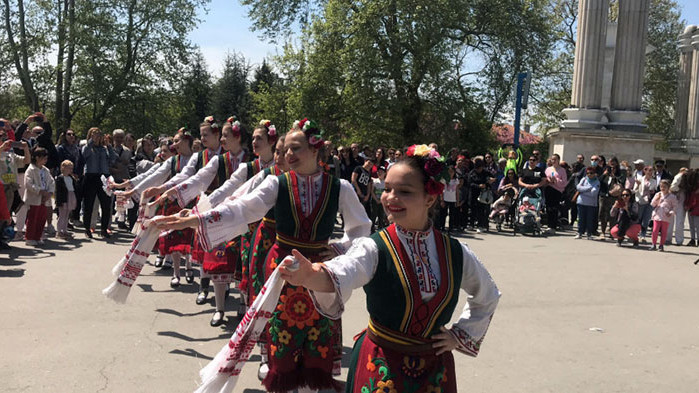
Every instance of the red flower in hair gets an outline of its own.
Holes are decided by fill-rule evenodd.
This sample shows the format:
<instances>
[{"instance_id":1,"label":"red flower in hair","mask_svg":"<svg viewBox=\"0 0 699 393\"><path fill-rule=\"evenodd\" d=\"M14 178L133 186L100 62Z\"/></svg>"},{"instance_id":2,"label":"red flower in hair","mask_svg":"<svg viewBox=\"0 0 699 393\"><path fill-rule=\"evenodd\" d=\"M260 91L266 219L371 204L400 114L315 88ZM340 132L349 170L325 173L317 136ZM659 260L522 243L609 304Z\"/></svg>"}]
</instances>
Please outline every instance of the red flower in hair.
<instances>
[{"instance_id":1,"label":"red flower in hair","mask_svg":"<svg viewBox=\"0 0 699 393\"><path fill-rule=\"evenodd\" d=\"M212 116L208 116L203 120L206 122L210 124L216 123L215 122L214 117Z\"/></svg>"},{"instance_id":2,"label":"red flower in hair","mask_svg":"<svg viewBox=\"0 0 699 393\"><path fill-rule=\"evenodd\" d=\"M305 124L308 120L308 118L305 118L299 122L299 128L302 129L303 129L303 128Z\"/></svg>"},{"instance_id":3,"label":"red flower in hair","mask_svg":"<svg viewBox=\"0 0 699 393\"><path fill-rule=\"evenodd\" d=\"M441 173L443 169L443 163L442 163L436 159L429 159L425 161L424 169L428 176L433 177Z\"/></svg>"},{"instance_id":4,"label":"red flower in hair","mask_svg":"<svg viewBox=\"0 0 699 393\"><path fill-rule=\"evenodd\" d=\"M433 179L429 179L425 186L425 188L426 192L430 195L441 195L444 189L444 184L440 182L438 182Z\"/></svg>"},{"instance_id":5,"label":"red flower in hair","mask_svg":"<svg viewBox=\"0 0 699 393\"><path fill-rule=\"evenodd\" d=\"M406 152L406 155L410 157L414 155L416 145L411 145Z\"/></svg>"}]
</instances>

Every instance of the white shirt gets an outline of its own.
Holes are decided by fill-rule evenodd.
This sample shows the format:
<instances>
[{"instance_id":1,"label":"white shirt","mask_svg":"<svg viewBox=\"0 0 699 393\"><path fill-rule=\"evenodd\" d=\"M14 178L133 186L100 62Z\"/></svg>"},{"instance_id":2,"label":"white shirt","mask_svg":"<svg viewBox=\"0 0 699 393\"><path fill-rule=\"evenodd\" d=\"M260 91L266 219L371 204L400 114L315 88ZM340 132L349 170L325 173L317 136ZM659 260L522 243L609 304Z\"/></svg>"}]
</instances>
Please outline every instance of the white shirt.
<instances>
[{"instance_id":1,"label":"white shirt","mask_svg":"<svg viewBox=\"0 0 699 393\"><path fill-rule=\"evenodd\" d=\"M72 176L62 176L64 180L65 185L68 192L75 192L73 180Z\"/></svg>"},{"instance_id":2,"label":"white shirt","mask_svg":"<svg viewBox=\"0 0 699 393\"><path fill-rule=\"evenodd\" d=\"M466 245L461 244L463 255L463 267L461 287L470 297L459 318L450 330L460 343L459 350L473 356L477 355L473 344L480 341L485 334L499 299L500 293L489 273L471 250ZM335 292L331 293L310 292L318 311L325 316L332 319L339 318L353 290L368 284L375 274L379 260L379 252L376 242L370 238L359 238L353 242L347 253L323 264L332 277L335 287ZM418 278L422 300L429 301L438 292L440 283L436 277L441 277L434 231L418 232L407 231L396 227L401 244L412 261L412 266Z\"/></svg>"},{"instance_id":3,"label":"white shirt","mask_svg":"<svg viewBox=\"0 0 699 393\"><path fill-rule=\"evenodd\" d=\"M249 223L259 221L275 206L279 191L279 179L275 176L267 176L258 187L232 200L228 198L216 207L203 213L197 212L200 220L199 233L203 248L209 250L215 246L230 240L247 232ZM340 180L340 186L338 213L342 214L345 220L345 232L343 238L336 245L345 250L355 238L369 235L371 223L352 186L346 180ZM298 182L303 215L307 215L313 208L318 201L322 184L322 173L318 173L311 176L303 176L296 174Z\"/></svg>"},{"instance_id":4,"label":"white shirt","mask_svg":"<svg viewBox=\"0 0 699 393\"><path fill-rule=\"evenodd\" d=\"M180 207L184 207L192 200L198 196L201 192L206 191L217 175L219 168L219 154L209 159L209 162L193 176L178 184L174 187L177 191L176 198ZM245 153L242 149L238 155L231 157L233 171L235 172L241 166Z\"/></svg>"}]
</instances>

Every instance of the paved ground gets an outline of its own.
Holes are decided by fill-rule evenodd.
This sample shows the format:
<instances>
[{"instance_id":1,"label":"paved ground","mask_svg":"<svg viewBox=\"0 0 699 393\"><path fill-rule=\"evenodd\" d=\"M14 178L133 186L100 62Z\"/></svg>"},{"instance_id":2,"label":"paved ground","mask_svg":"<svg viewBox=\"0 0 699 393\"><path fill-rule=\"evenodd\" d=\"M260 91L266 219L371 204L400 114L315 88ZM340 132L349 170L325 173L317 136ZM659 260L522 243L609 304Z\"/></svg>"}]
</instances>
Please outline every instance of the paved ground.
<instances>
[{"instance_id":1,"label":"paved ground","mask_svg":"<svg viewBox=\"0 0 699 393\"><path fill-rule=\"evenodd\" d=\"M698 392L699 380L699 267L693 264L699 257L698 248L670 247L666 253L656 253L617 247L608 242L574 240L569 233L546 239L487 234L464 238L489 269L504 295L477 360L456 354L459 392ZM91 242L79 237L74 243L52 240L38 252L15 242L16 250L9 255L0 253L0 297L2 349L0 360L0 392L192 392L198 383L198 371L227 341L237 321L231 317L226 327L212 328L208 325L213 305L195 305L196 284L170 290L168 273L146 266L126 305L115 305L99 292L111 282L110 269L126 249L128 238L105 243L97 240ZM363 294L358 290L348 305L344 320L345 345L349 351L353 335L367 325ZM260 356L256 356L245 368L237 392L262 392L255 375ZM228 308L234 308L238 300L232 298Z\"/></svg>"}]
</instances>

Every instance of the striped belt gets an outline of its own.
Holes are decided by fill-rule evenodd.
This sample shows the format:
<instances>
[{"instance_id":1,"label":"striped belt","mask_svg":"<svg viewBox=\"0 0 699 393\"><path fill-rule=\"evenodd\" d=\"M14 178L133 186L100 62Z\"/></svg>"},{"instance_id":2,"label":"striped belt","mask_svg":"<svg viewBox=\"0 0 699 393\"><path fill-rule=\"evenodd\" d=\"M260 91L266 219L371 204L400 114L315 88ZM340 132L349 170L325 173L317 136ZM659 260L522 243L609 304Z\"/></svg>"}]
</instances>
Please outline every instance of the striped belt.
<instances>
[{"instance_id":1,"label":"striped belt","mask_svg":"<svg viewBox=\"0 0 699 393\"><path fill-rule=\"evenodd\" d=\"M276 221L277 220L265 217L264 217L262 221L264 222L267 227L275 227L276 225Z\"/></svg>"},{"instance_id":2,"label":"striped belt","mask_svg":"<svg viewBox=\"0 0 699 393\"><path fill-rule=\"evenodd\" d=\"M305 254L316 254L327 248L327 241L304 241L277 233L276 238L277 243L282 247L289 250L296 249Z\"/></svg>"},{"instance_id":3,"label":"striped belt","mask_svg":"<svg viewBox=\"0 0 699 393\"><path fill-rule=\"evenodd\" d=\"M378 346L402 353L420 355L433 355L437 352L432 346L435 341L406 336L405 334L396 331L379 325L370 318L367 334L368 338Z\"/></svg>"}]
</instances>

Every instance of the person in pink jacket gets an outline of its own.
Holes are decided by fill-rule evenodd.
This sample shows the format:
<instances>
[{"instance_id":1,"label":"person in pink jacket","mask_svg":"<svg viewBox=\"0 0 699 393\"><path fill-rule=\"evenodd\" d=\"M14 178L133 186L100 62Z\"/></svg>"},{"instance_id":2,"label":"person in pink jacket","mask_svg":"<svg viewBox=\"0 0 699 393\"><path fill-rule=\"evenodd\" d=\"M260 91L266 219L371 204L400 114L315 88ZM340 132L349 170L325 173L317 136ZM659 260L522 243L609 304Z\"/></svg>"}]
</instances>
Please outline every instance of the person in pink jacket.
<instances>
[{"instance_id":1,"label":"person in pink jacket","mask_svg":"<svg viewBox=\"0 0 699 393\"><path fill-rule=\"evenodd\" d=\"M651 203L651 205L654 209L652 213L653 227L652 236L652 244L651 251L655 251L657 242L658 233L661 232L661 240L659 248L660 251L664 251L664 246L667 237L669 226L673 216L674 216L678 205L678 201L676 196L670 192L670 181L666 179L660 181L660 192L656 193Z\"/></svg>"}]
</instances>

